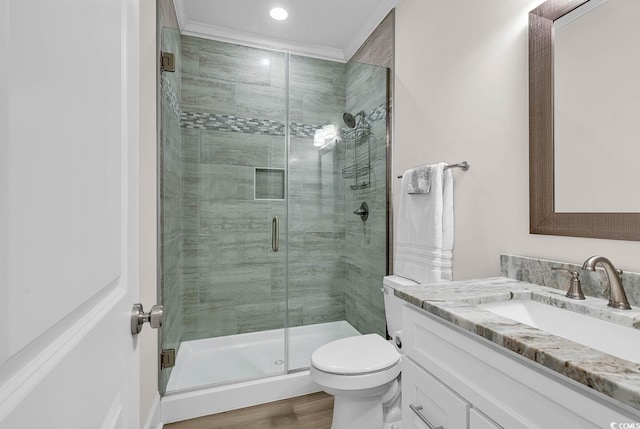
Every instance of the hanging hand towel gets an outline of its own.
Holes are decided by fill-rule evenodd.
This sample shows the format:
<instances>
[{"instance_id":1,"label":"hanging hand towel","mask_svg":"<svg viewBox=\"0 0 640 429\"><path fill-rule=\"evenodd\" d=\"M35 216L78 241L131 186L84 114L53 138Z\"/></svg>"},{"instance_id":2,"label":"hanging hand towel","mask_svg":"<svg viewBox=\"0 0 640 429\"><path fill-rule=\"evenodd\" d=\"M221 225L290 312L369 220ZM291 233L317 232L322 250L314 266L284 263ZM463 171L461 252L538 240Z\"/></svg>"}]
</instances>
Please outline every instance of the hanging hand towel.
<instances>
[{"instance_id":1,"label":"hanging hand towel","mask_svg":"<svg viewBox=\"0 0 640 429\"><path fill-rule=\"evenodd\" d=\"M410 170L403 175L398 216L394 270L394 274L422 283L448 281L452 279L453 215L453 177L450 170L445 170L446 163L440 163L432 166L430 191L426 194L409 194Z\"/></svg>"},{"instance_id":2,"label":"hanging hand towel","mask_svg":"<svg viewBox=\"0 0 640 429\"><path fill-rule=\"evenodd\" d=\"M430 190L434 166L429 165L415 168L404 173L408 175L408 194L420 194L429 193Z\"/></svg>"}]
</instances>

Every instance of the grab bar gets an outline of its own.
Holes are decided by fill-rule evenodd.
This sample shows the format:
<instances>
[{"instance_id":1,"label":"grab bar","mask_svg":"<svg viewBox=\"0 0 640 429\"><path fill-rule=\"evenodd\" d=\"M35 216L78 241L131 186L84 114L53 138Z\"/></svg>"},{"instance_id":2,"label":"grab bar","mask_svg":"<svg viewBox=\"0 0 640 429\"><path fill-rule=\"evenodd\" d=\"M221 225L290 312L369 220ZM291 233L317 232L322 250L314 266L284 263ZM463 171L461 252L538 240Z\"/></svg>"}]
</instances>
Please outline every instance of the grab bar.
<instances>
[{"instance_id":1,"label":"grab bar","mask_svg":"<svg viewBox=\"0 0 640 429\"><path fill-rule=\"evenodd\" d=\"M444 427L442 426L435 427L434 425L430 423L426 417L421 413L421 410L423 410L423 406L419 406L417 407L412 404L408 405L412 411L419 417L422 422L426 424L429 429L444 429Z\"/></svg>"},{"instance_id":2,"label":"grab bar","mask_svg":"<svg viewBox=\"0 0 640 429\"><path fill-rule=\"evenodd\" d=\"M272 220L272 248L273 252L278 252L279 248L279 218L275 215Z\"/></svg>"}]
</instances>

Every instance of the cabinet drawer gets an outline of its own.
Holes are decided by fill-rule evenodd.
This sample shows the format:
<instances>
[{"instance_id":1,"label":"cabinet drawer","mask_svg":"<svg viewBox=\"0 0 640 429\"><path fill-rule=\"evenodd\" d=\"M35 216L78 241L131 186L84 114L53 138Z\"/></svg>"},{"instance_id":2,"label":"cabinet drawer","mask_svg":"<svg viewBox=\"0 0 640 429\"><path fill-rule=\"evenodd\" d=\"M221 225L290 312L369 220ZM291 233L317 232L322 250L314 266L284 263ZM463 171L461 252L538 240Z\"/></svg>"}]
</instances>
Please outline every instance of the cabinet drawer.
<instances>
[{"instance_id":1,"label":"cabinet drawer","mask_svg":"<svg viewBox=\"0 0 640 429\"><path fill-rule=\"evenodd\" d=\"M459 396L444 385L434 377L416 364L411 359L405 358L402 363L402 393L403 397L402 401L403 429L429 429L428 425L423 422L418 413L431 423L433 428L452 429L467 429L467 415L470 405Z\"/></svg>"}]
</instances>

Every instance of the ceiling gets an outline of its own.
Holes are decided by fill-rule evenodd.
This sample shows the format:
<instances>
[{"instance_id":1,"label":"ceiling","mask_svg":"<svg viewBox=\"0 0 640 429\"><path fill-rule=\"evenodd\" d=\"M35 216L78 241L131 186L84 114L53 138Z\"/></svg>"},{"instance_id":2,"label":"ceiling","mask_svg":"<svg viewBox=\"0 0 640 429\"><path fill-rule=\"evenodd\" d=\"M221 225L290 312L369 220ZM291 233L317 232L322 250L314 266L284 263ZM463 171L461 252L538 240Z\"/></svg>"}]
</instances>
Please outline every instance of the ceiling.
<instances>
[{"instance_id":1,"label":"ceiling","mask_svg":"<svg viewBox=\"0 0 640 429\"><path fill-rule=\"evenodd\" d=\"M174 0L181 31L185 34L220 40L233 41L251 45L265 45L289 50L298 54L339 61L348 61L381 21L396 4L398 0ZM289 17L284 21L276 21L269 16L269 11L275 7L282 7L288 11Z\"/></svg>"}]
</instances>

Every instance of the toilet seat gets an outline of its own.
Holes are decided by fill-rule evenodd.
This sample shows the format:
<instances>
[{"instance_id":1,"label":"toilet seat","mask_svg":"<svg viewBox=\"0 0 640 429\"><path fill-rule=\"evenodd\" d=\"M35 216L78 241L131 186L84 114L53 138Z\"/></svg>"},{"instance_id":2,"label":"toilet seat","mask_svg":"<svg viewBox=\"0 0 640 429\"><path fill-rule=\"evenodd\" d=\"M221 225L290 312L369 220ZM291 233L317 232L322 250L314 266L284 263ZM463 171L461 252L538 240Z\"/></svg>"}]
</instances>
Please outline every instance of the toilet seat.
<instances>
[{"instance_id":1,"label":"toilet seat","mask_svg":"<svg viewBox=\"0 0 640 429\"><path fill-rule=\"evenodd\" d=\"M314 351L311 357L311 365L323 372L342 375L358 375L381 371L392 367L400 362L400 355L393 346L379 335L375 334L344 338L328 343Z\"/></svg>"},{"instance_id":2,"label":"toilet seat","mask_svg":"<svg viewBox=\"0 0 640 429\"><path fill-rule=\"evenodd\" d=\"M311 357L311 365L320 371L331 374L352 376L369 374L390 369L399 363L401 356L390 343L377 334L369 334L360 336L344 338L327 344L315 350Z\"/></svg>"},{"instance_id":3,"label":"toilet seat","mask_svg":"<svg viewBox=\"0 0 640 429\"><path fill-rule=\"evenodd\" d=\"M346 338L334 341L319 348L312 354L310 372L313 380L325 389L337 389L343 391L360 391L364 389L372 389L368 394L379 394L378 388L382 391L387 388L386 385L397 377L401 370L400 362L401 356L392 345L377 334L370 334L361 336Z\"/></svg>"}]
</instances>

